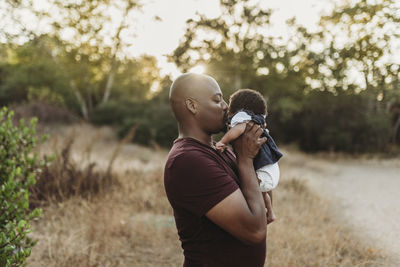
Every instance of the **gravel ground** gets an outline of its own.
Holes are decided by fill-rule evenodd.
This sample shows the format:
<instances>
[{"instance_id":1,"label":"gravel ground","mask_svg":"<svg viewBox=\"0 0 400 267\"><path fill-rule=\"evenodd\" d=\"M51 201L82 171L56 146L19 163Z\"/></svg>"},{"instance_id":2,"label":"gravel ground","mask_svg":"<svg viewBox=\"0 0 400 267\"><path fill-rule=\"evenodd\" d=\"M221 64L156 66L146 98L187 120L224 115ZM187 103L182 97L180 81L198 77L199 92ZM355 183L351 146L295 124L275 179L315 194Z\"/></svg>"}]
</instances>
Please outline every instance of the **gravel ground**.
<instances>
[{"instance_id":1,"label":"gravel ground","mask_svg":"<svg viewBox=\"0 0 400 267\"><path fill-rule=\"evenodd\" d=\"M282 160L282 172L289 171L284 175L289 175L306 181L308 185L322 197L328 200L332 205L334 213L344 223L351 227L359 236L363 236L368 245L374 248L384 250L393 260L393 266L400 266L400 159L356 159L325 155L320 156L303 154L298 152L284 151L285 156Z\"/></svg>"}]
</instances>

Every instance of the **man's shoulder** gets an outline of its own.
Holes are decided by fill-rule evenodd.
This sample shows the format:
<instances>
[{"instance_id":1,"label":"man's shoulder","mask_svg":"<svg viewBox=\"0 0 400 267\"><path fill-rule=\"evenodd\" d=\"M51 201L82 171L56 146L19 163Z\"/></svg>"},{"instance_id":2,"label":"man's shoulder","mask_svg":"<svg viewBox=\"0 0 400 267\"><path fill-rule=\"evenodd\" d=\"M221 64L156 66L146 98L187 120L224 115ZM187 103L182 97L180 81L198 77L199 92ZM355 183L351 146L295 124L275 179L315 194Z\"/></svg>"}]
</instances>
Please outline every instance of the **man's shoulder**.
<instances>
[{"instance_id":1,"label":"man's shoulder","mask_svg":"<svg viewBox=\"0 0 400 267\"><path fill-rule=\"evenodd\" d=\"M172 147L168 155L166 168L167 167L168 168L172 166L172 165L181 164L192 164L200 162L207 159L212 160L212 158L209 153L205 150L203 148L189 145L179 145L181 146Z\"/></svg>"},{"instance_id":2,"label":"man's shoulder","mask_svg":"<svg viewBox=\"0 0 400 267\"><path fill-rule=\"evenodd\" d=\"M230 151L226 151L221 154L219 154L209 146L200 143L196 140L187 139L189 140L179 140L179 142L175 142L169 153L165 166L165 173L169 175L176 172L180 172L183 170L190 170L191 174L194 171L199 170L206 173L222 170L229 173L234 176L234 173L231 173L235 167L235 155Z\"/></svg>"}]
</instances>

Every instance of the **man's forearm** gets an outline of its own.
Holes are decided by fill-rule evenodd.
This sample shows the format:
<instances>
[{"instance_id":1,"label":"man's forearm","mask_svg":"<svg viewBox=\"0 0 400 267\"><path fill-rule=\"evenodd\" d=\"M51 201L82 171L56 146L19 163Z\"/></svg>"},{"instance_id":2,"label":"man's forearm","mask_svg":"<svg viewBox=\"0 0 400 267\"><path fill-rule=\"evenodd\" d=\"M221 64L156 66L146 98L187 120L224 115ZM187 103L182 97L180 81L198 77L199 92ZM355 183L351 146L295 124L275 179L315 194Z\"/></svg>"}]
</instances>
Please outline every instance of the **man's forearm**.
<instances>
[{"instance_id":1,"label":"man's forearm","mask_svg":"<svg viewBox=\"0 0 400 267\"><path fill-rule=\"evenodd\" d=\"M258 233L265 236L267 223L266 218L265 207L261 192L260 191L255 171L254 172L253 162L251 158L241 159L239 157L238 162L239 173L241 181L241 190L246 201L249 209L251 213L251 221L249 222L256 231L260 231Z\"/></svg>"}]
</instances>

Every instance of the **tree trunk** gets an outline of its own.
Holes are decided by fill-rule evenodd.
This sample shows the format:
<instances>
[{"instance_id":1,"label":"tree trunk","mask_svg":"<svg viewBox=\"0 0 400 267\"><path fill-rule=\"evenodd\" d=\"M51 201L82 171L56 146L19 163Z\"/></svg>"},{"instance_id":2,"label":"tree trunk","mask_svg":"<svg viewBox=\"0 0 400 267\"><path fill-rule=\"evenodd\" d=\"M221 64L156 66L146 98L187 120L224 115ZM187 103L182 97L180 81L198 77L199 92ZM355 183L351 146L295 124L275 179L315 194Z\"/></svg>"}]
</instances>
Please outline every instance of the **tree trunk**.
<instances>
[{"instance_id":1,"label":"tree trunk","mask_svg":"<svg viewBox=\"0 0 400 267\"><path fill-rule=\"evenodd\" d=\"M89 115L86 103L83 98L81 94L77 88L76 87L73 81L71 81L70 84L72 88L77 99L81 109L82 115L84 117L85 121L89 121Z\"/></svg>"},{"instance_id":2,"label":"tree trunk","mask_svg":"<svg viewBox=\"0 0 400 267\"><path fill-rule=\"evenodd\" d=\"M400 126L400 113L395 124L393 127L392 134L392 143L395 144L396 142L397 137Z\"/></svg>"},{"instance_id":3,"label":"tree trunk","mask_svg":"<svg viewBox=\"0 0 400 267\"><path fill-rule=\"evenodd\" d=\"M135 6L134 4L130 2L127 6L125 10L124 16L115 35L114 40L115 41L114 52L111 59L110 70L109 74L108 75L105 89L102 101L102 103L106 103L109 99L114 80L115 73L118 65L116 56L117 56L121 42L120 34L122 30L125 26L125 21L130 10Z\"/></svg>"},{"instance_id":4,"label":"tree trunk","mask_svg":"<svg viewBox=\"0 0 400 267\"><path fill-rule=\"evenodd\" d=\"M107 79L107 81L104 94L103 97L102 102L105 103L107 102L110 96L111 90L113 83L115 74L115 70L112 66L111 69Z\"/></svg>"}]
</instances>

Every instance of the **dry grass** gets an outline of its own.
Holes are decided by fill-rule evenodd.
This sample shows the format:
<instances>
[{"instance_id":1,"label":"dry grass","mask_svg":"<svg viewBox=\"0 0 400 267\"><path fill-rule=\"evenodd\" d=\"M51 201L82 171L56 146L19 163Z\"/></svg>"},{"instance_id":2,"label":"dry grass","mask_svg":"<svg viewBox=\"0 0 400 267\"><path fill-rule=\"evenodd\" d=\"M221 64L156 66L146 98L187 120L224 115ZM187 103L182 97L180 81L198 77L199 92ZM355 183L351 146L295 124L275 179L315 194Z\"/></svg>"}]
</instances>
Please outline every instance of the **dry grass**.
<instances>
[{"instance_id":1,"label":"dry grass","mask_svg":"<svg viewBox=\"0 0 400 267\"><path fill-rule=\"evenodd\" d=\"M171 210L164 192L162 176L166 151L156 151L126 144L120 151L120 155L115 159L114 170L117 174L121 185L103 193L93 199L75 196L60 203L53 203L45 208L41 219L35 223L33 236L40 240L33 250L27 266L139 266L181 266L183 258ZM274 205L278 220L268 228L268 258L265 266L387 266L382 253L364 245L360 239L336 221L329 207L329 203L324 202L308 190L306 185L294 177L287 177L283 168L281 182L274 194ZM105 168L112 157L112 151L118 145L109 130L104 128L92 150L92 159ZM83 153L82 144L92 141L97 132L88 126L84 126L74 143L79 145L73 148L77 153L76 158ZM51 151L52 145L46 148Z\"/></svg>"},{"instance_id":2,"label":"dry grass","mask_svg":"<svg viewBox=\"0 0 400 267\"><path fill-rule=\"evenodd\" d=\"M61 202L69 198L79 196L87 198L100 194L110 189L111 185L119 185L117 176L111 172L112 161L106 171L96 169L96 162L90 161L86 164L80 164L71 158L71 151L74 139L74 135L70 135L64 142L61 151L55 153L55 159L44 165L42 170L36 177L37 183L30 188L31 193L30 202L30 207L33 208L45 205L52 201Z\"/></svg>"}]
</instances>

